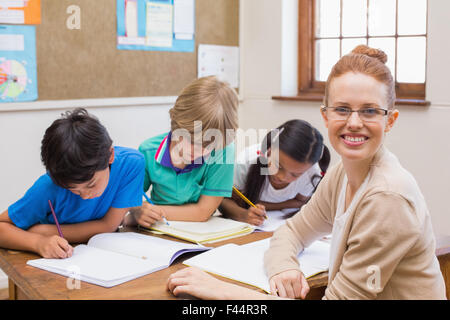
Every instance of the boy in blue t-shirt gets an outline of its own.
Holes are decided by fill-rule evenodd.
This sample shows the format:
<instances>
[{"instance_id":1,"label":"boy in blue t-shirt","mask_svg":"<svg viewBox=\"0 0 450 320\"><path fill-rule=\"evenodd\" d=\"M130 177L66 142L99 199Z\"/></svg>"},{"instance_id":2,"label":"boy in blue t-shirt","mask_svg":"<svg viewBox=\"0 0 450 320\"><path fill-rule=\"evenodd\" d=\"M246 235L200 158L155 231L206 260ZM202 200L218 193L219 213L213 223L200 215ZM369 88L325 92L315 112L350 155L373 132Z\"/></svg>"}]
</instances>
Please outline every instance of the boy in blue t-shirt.
<instances>
[{"instance_id":1,"label":"boy in blue t-shirt","mask_svg":"<svg viewBox=\"0 0 450 320\"><path fill-rule=\"evenodd\" d=\"M73 248L68 244L84 242L95 234L115 231L130 208L142 205L142 190L145 164L143 156L137 150L121 147L113 147L111 138L104 126L84 109L79 108L71 112L66 112L62 118L57 120L46 130L41 147L41 158L48 172L38 179L25 195L0 215L0 247L35 252L46 258L64 258L72 256ZM51 203L58 221L64 238L60 237L50 206Z\"/></svg>"}]
</instances>

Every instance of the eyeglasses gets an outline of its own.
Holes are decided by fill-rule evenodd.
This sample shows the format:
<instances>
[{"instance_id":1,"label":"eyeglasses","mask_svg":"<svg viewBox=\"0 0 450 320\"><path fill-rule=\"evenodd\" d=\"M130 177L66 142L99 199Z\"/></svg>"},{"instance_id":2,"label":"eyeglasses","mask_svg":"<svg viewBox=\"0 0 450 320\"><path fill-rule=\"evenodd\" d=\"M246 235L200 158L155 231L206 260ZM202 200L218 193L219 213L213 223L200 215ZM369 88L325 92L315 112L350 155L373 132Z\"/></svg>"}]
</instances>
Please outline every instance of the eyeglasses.
<instances>
[{"instance_id":1,"label":"eyeglasses","mask_svg":"<svg viewBox=\"0 0 450 320\"><path fill-rule=\"evenodd\" d=\"M330 111L326 113L330 119L335 120L343 121L347 121L353 112L357 112L360 119L364 122L377 122L383 119L383 117L387 115L389 111L385 109L370 107L365 107L357 110L353 110L348 107L322 107L322 111Z\"/></svg>"}]
</instances>

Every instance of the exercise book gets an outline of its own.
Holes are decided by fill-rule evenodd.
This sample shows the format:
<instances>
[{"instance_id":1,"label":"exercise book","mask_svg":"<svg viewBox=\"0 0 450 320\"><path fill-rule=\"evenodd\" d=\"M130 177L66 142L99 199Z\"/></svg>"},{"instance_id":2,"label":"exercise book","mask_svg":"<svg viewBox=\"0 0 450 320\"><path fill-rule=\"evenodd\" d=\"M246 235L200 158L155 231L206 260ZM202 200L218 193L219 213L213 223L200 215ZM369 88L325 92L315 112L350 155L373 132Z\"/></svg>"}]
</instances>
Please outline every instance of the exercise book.
<instances>
[{"instance_id":1,"label":"exercise book","mask_svg":"<svg viewBox=\"0 0 450 320\"><path fill-rule=\"evenodd\" d=\"M121 233L104 233L93 236L86 245L82 244L75 247L73 254L70 258L62 259L48 259L44 258L26 261L28 265L65 276L105 287L112 287L165 268L171 265L176 258L187 252L204 251L211 248L192 244L167 240L152 236L131 232Z\"/></svg>"}]
</instances>

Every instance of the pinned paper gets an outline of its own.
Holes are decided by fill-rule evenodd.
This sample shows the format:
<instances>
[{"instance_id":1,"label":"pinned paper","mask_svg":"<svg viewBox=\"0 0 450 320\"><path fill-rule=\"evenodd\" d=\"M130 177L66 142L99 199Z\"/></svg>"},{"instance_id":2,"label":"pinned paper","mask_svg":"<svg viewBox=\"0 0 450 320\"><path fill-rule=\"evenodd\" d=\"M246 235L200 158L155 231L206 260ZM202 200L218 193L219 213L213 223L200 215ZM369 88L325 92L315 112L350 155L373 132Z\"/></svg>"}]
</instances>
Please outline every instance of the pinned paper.
<instances>
[{"instance_id":1,"label":"pinned paper","mask_svg":"<svg viewBox=\"0 0 450 320\"><path fill-rule=\"evenodd\" d=\"M172 47L173 31L173 6L170 4L162 4L155 2L147 2L147 45L151 46L160 47Z\"/></svg>"},{"instance_id":2,"label":"pinned paper","mask_svg":"<svg viewBox=\"0 0 450 320\"><path fill-rule=\"evenodd\" d=\"M0 0L0 23L13 24L41 24L41 7L40 0Z\"/></svg>"},{"instance_id":3,"label":"pinned paper","mask_svg":"<svg viewBox=\"0 0 450 320\"><path fill-rule=\"evenodd\" d=\"M195 28L195 21L194 17L195 15L195 11L194 0L174 0L174 28L175 38L178 39L190 40L193 39Z\"/></svg>"},{"instance_id":4,"label":"pinned paper","mask_svg":"<svg viewBox=\"0 0 450 320\"><path fill-rule=\"evenodd\" d=\"M125 7L125 19L126 37L133 38L138 37L138 23L137 12L138 14L137 7L137 1L135 0L126 0Z\"/></svg>"},{"instance_id":5,"label":"pinned paper","mask_svg":"<svg viewBox=\"0 0 450 320\"><path fill-rule=\"evenodd\" d=\"M207 45L199 45L198 52L198 78L202 77L214 75L218 77L222 81L228 82L232 88L239 88L239 47L229 46Z\"/></svg>"}]
</instances>

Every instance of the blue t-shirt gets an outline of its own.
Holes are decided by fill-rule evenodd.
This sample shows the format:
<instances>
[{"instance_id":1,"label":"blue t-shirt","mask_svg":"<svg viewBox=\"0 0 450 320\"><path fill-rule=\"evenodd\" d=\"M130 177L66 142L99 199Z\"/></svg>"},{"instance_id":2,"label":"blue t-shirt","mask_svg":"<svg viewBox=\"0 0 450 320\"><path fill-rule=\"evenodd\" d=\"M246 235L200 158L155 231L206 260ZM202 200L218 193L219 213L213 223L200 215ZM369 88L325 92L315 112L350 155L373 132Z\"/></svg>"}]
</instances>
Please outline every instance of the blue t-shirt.
<instances>
[{"instance_id":1,"label":"blue t-shirt","mask_svg":"<svg viewBox=\"0 0 450 320\"><path fill-rule=\"evenodd\" d=\"M110 208L128 208L142 205L142 193L145 171L145 163L143 155L136 150L122 147L114 147L114 160L110 167L110 174L108 184L102 195L96 198L84 200L78 195L53 183L48 174L42 175L26 193L23 197L9 207L8 212L9 217L16 226L25 230L38 223L45 224L55 224L48 201L51 200L55 213L60 224L73 224L102 218Z\"/></svg>"}]
</instances>

